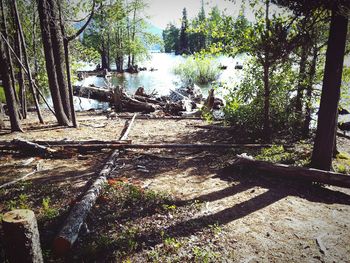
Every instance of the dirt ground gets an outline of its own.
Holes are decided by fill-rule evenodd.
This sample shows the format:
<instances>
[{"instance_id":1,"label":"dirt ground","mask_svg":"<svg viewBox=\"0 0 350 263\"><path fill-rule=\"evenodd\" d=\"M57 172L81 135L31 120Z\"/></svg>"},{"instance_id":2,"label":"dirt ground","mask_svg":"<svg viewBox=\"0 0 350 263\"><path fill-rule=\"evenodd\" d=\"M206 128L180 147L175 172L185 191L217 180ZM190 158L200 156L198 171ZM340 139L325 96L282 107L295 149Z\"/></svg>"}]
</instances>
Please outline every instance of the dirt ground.
<instances>
[{"instance_id":1,"label":"dirt ground","mask_svg":"<svg viewBox=\"0 0 350 263\"><path fill-rule=\"evenodd\" d=\"M102 196L98 200L87 220L71 253L65 258L56 258L51 251L52 240L67 216L69 209L87 188L108 157L108 152L104 151L77 155L68 160L32 158L14 154L2 154L0 158L0 185L35 170L40 170L21 182L0 190L0 214L17 207L33 209L37 216L45 261L50 262L350 262L350 189L291 181L253 172L227 171L223 169L227 161L233 159L236 154L245 152L254 156L260 154L259 150L238 149L217 151L156 149L148 150L133 149L121 152L117 165ZM208 123L201 120L153 120L136 119L128 138L134 142L144 143L161 142L178 143L223 142L234 143L245 139L226 131L220 131L197 128ZM0 140L10 140L14 138L55 140L64 139L118 139L126 119L108 119L99 113L85 112L78 115L80 129L66 129L55 126L53 120L44 126L31 119L24 125L28 132L11 134L8 130L0 131ZM349 153L350 140L339 139L338 146L340 150ZM1 248L0 261L5 257ZM43 204L45 200L49 200L49 206Z\"/></svg>"}]
</instances>

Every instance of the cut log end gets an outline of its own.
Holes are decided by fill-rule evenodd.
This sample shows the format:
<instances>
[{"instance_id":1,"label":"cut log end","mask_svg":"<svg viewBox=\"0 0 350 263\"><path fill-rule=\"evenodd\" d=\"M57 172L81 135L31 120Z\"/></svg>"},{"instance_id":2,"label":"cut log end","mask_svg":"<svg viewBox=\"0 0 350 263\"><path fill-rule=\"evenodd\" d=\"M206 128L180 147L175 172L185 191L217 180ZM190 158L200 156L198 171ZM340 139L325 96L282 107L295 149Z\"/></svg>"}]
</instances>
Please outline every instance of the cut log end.
<instances>
[{"instance_id":1,"label":"cut log end","mask_svg":"<svg viewBox=\"0 0 350 263\"><path fill-rule=\"evenodd\" d=\"M35 216L33 211L25 209L17 209L19 210L14 210L7 213L3 216L3 223L5 224L9 223L10 224L22 224L29 221L30 222L34 220Z\"/></svg>"},{"instance_id":2,"label":"cut log end","mask_svg":"<svg viewBox=\"0 0 350 263\"><path fill-rule=\"evenodd\" d=\"M62 237L59 236L55 238L53 244L53 250L54 254L58 256L62 256L66 254L71 248L71 243L66 239Z\"/></svg>"},{"instance_id":3,"label":"cut log end","mask_svg":"<svg viewBox=\"0 0 350 263\"><path fill-rule=\"evenodd\" d=\"M29 263L35 262L39 263L43 262L42 254L41 252L40 241L37 223L34 212L30 210L23 209L19 209L8 212L3 216L2 223L4 235L4 241L5 253L7 258L9 262L18 262Z\"/></svg>"}]
</instances>

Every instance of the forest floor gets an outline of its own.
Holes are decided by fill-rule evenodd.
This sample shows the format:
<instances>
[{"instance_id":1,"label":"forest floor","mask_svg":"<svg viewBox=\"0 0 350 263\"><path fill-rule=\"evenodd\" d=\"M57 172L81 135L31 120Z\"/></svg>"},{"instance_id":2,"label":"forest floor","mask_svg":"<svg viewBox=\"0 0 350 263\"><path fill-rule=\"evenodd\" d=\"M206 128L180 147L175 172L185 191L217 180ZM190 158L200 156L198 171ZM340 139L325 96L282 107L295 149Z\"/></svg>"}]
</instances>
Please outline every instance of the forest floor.
<instances>
[{"instance_id":1,"label":"forest floor","mask_svg":"<svg viewBox=\"0 0 350 263\"><path fill-rule=\"evenodd\" d=\"M133 149L122 151L108 184L90 213L75 245L66 259L56 258L51 251L52 241L67 216L69 209L84 192L101 169L108 156L108 151L76 155L69 159L46 159L7 154L0 155L0 185L37 169L38 171L24 180L8 187L0 189L0 214L15 208L28 208L33 210L37 215L42 246L45 262L350 262L350 189L299 182L258 173L223 172L227 161L244 152L254 156L266 155L267 159L298 164L310 156L312 147L306 142L297 144L292 150L280 152L241 149L213 151L172 149ZM244 138L230 132L204 129L197 127L208 124L202 120L153 120L136 119L128 138L134 143L157 143L161 142L178 143L228 143L243 142ZM93 112L78 113L80 128L76 129L55 126L53 120L44 125L38 124L32 115L25 124L26 133L11 133L7 130L0 131L0 140L10 140L15 138L55 140L68 139L80 140L93 139L114 140L118 138L125 123L124 119L108 119L103 115ZM350 140L339 138L338 145L340 151L350 153ZM337 160L337 165L347 165L349 159ZM0 262L4 257L0 238Z\"/></svg>"}]
</instances>

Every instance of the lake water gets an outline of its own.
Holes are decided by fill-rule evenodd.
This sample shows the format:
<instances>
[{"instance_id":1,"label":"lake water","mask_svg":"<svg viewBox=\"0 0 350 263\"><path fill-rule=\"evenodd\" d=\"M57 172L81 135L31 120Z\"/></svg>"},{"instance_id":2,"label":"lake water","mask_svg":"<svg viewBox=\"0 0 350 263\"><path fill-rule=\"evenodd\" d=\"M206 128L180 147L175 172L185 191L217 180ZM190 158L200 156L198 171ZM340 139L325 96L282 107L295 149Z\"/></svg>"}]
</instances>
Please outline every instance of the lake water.
<instances>
[{"instance_id":1,"label":"lake water","mask_svg":"<svg viewBox=\"0 0 350 263\"><path fill-rule=\"evenodd\" d=\"M146 93L156 92L161 96L169 94L171 90L181 86L181 80L173 72L174 67L185 60L185 57L167 53L151 53L150 59L139 64L139 67L146 67L148 71L142 71L136 74L124 73L112 77L111 82L114 85L122 85L129 94L133 94L139 86L144 86ZM233 59L233 58L221 56L217 58L218 65L219 64L227 66L227 70L222 70L218 80L218 82L236 83L242 76L243 71L234 68L237 62L242 63L244 58L243 56ZM75 98L76 110L85 110L94 107L105 107L105 104L101 104L95 101L81 98L82 99ZM91 76L77 83L78 85L87 86L91 84L101 87L106 86L105 79L93 76ZM205 96L211 86L211 85L199 85L202 89ZM90 70L94 69L95 65L87 65L80 70ZM220 89L217 95L221 97L225 94ZM156 71L149 71L152 67Z\"/></svg>"},{"instance_id":2,"label":"lake water","mask_svg":"<svg viewBox=\"0 0 350 263\"><path fill-rule=\"evenodd\" d=\"M150 59L139 64L140 67L146 67L148 71L142 71L136 74L124 73L112 77L111 81L113 85L120 85L124 86L129 94L133 94L139 86L144 86L146 93L150 93L155 90L160 96L169 94L170 90L181 86L181 80L173 72L174 67L185 60L185 57L167 53L151 53ZM232 58L223 56L217 58L218 65L219 64L227 66L227 70L222 70L218 80L218 82L226 82L231 86L237 84L242 77L243 70L238 70L234 68L237 62L244 65L245 56L241 55L236 58ZM104 108L108 107L108 103L101 103L97 101L83 98L74 97L75 110L87 110L93 108ZM86 86L93 84L100 87L106 86L105 79L91 76L76 84ZM344 105L349 111L350 99L350 94L348 94L348 98L343 98L340 104ZM211 85L199 85L202 89L205 96ZM350 115L339 116L339 121L350 121ZM216 95L222 98L225 94L225 89L218 89ZM96 65L87 65L80 70L93 70ZM158 69L154 71L149 71L150 68ZM316 113L313 118L317 118ZM312 125L316 125L315 120Z\"/></svg>"}]
</instances>

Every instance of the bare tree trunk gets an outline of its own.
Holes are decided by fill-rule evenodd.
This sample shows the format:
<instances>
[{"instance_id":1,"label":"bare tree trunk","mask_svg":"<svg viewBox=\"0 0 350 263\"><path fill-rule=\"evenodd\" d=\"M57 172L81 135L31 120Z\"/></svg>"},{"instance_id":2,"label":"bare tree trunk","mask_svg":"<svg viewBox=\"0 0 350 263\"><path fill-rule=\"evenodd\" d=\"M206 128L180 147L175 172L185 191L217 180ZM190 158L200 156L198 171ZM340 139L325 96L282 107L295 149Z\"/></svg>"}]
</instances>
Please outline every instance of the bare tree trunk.
<instances>
[{"instance_id":1,"label":"bare tree trunk","mask_svg":"<svg viewBox=\"0 0 350 263\"><path fill-rule=\"evenodd\" d=\"M51 16L50 23L50 30L52 43L53 53L55 63L56 75L62 102L65 113L69 120L71 120L71 111L69 94L68 85L65 72L65 56L63 39L61 30L60 26L59 9L57 4L55 0L47 0L50 7L50 12Z\"/></svg>"},{"instance_id":2,"label":"bare tree trunk","mask_svg":"<svg viewBox=\"0 0 350 263\"><path fill-rule=\"evenodd\" d=\"M267 46L264 53L264 61L263 65L264 69L264 74L263 78L264 84L264 124L263 128L264 140L269 141L271 137L270 120L270 92L269 77L270 71L269 54L269 50ZM266 26L266 32L268 32L270 28L269 15L269 7L270 1L266 0L265 5L266 3L266 10L265 8L266 16L266 22L265 20Z\"/></svg>"},{"instance_id":3,"label":"bare tree trunk","mask_svg":"<svg viewBox=\"0 0 350 263\"><path fill-rule=\"evenodd\" d=\"M306 65L308 53L308 48L306 44L305 43L302 47L301 53L301 57L299 65L299 70L298 83L295 110L298 117L298 121L301 120L302 112L302 105L303 93L305 89L306 69Z\"/></svg>"},{"instance_id":4,"label":"bare tree trunk","mask_svg":"<svg viewBox=\"0 0 350 263\"><path fill-rule=\"evenodd\" d=\"M47 0L38 0L38 7L40 22L43 43L46 63L46 67L49 81L49 85L51 93L56 115L57 120L60 125L69 126L69 121L65 113L62 103L61 96L59 90L55 68L55 64L54 57L52 51L53 50L49 25L49 17Z\"/></svg>"},{"instance_id":5,"label":"bare tree trunk","mask_svg":"<svg viewBox=\"0 0 350 263\"><path fill-rule=\"evenodd\" d=\"M65 31L61 15L61 9L60 11L60 22L62 34L64 38L64 48L65 58L66 68L67 78L69 93L69 97L71 110L72 122L73 125L76 129L78 126L77 120L76 118L76 114L74 109L73 90L71 82L70 66L69 57L69 42L65 35Z\"/></svg>"},{"instance_id":6,"label":"bare tree trunk","mask_svg":"<svg viewBox=\"0 0 350 263\"><path fill-rule=\"evenodd\" d=\"M15 84L16 84L15 80L13 67L12 58L10 54L9 49L5 46L4 46L7 58L8 58L10 79L12 83L11 84L11 88L12 86L15 97L17 103L19 103L19 99L15 89ZM7 41L9 41L7 26L6 18L3 0L0 1L1 6L2 24L2 33Z\"/></svg>"},{"instance_id":7,"label":"bare tree trunk","mask_svg":"<svg viewBox=\"0 0 350 263\"><path fill-rule=\"evenodd\" d=\"M11 69L10 66L9 61L7 57L4 44L2 39L1 38L0 45L0 74L2 77L4 90L5 92L7 106L9 113L10 120L11 126L11 131L13 132L18 131L22 132L23 131L21 127L18 107L11 81L10 74Z\"/></svg>"},{"instance_id":8,"label":"bare tree trunk","mask_svg":"<svg viewBox=\"0 0 350 263\"><path fill-rule=\"evenodd\" d=\"M332 162L332 156L334 148L335 129L337 125L337 117L340 94L340 90L345 49L348 22L348 18L340 14L339 10L336 6L332 11L332 16L331 20L326 58L325 68L320 106L317 127L316 135L311 162L312 167L325 170L330 170Z\"/></svg>"},{"instance_id":9,"label":"bare tree trunk","mask_svg":"<svg viewBox=\"0 0 350 263\"><path fill-rule=\"evenodd\" d=\"M316 45L313 49L313 56L310 68L308 75L308 83L306 89L306 101L305 114L305 118L303 128L303 137L305 138L309 136L310 127L311 119L311 114L312 114L311 110L312 96L313 84L316 72L316 65L318 57L318 51Z\"/></svg>"},{"instance_id":10,"label":"bare tree trunk","mask_svg":"<svg viewBox=\"0 0 350 263\"><path fill-rule=\"evenodd\" d=\"M21 47L23 47L23 53L25 61L26 68L28 73L29 85L30 90L33 96L33 98L40 123L44 123L44 121L41 112L36 92L33 85L33 80L30 67L27 53L26 44L21 24L18 13L17 4L16 0L13 0L13 4L15 19L17 26L21 42L20 48ZM22 71L21 66L19 66L21 73Z\"/></svg>"},{"instance_id":11,"label":"bare tree trunk","mask_svg":"<svg viewBox=\"0 0 350 263\"><path fill-rule=\"evenodd\" d=\"M18 60L16 64L18 69L17 75L17 79L19 86L19 99L21 107L21 112L24 119L28 118L27 117L27 107L26 92L26 88L25 84L23 71L21 66ZM16 53L19 58L22 59L22 49L19 30L17 28L16 32L17 31L15 35L14 41Z\"/></svg>"}]
</instances>

